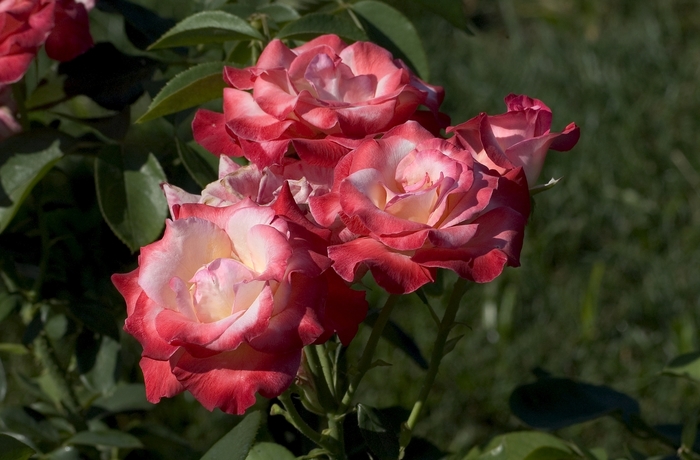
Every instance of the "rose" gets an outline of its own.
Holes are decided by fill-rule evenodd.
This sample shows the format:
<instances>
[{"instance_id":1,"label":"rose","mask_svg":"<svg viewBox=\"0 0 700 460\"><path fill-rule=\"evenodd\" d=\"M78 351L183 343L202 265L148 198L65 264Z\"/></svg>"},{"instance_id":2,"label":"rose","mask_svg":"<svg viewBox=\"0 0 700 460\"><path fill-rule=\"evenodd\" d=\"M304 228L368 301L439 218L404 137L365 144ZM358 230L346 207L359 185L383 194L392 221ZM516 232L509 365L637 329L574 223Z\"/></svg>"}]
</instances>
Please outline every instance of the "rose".
<instances>
[{"instance_id":1,"label":"rose","mask_svg":"<svg viewBox=\"0 0 700 460\"><path fill-rule=\"evenodd\" d=\"M572 122L560 133L550 133L552 115L551 110L541 101L527 96L510 94L505 99L507 110L505 114L490 116L484 113L462 124L448 128L447 132L455 132L454 142L472 153L476 160L501 173L520 166L524 169L530 188L534 185L541 171L548 149L567 151L573 148L580 136L580 129Z\"/></svg>"},{"instance_id":2,"label":"rose","mask_svg":"<svg viewBox=\"0 0 700 460\"><path fill-rule=\"evenodd\" d=\"M284 164L261 168L254 164L241 166L234 162L229 157L221 156L219 162L219 179L205 186L200 195L191 194L175 186L165 184L163 188L171 204L194 203L200 203L216 206L225 206L237 203L246 198L263 205L272 204L277 198L285 185L289 187L295 203L306 208L309 197L325 194L330 190L333 177L333 169L310 165L298 160L284 159Z\"/></svg>"},{"instance_id":3,"label":"rose","mask_svg":"<svg viewBox=\"0 0 700 460\"><path fill-rule=\"evenodd\" d=\"M279 40L273 40L264 50L255 66L243 69L225 67L224 78L231 87L224 90L224 114L199 110L193 122L194 138L214 154L244 156L261 167L279 163L291 144L299 158L313 164L331 167L362 138L384 132L412 117L428 119L415 110L422 104L433 112L433 127L439 130L437 119L444 122L446 117L437 113L444 94L442 88L429 85L418 78L399 60L394 60L387 50L368 42L357 42L349 46L335 35L324 35L294 49L289 49Z\"/></svg>"},{"instance_id":4,"label":"rose","mask_svg":"<svg viewBox=\"0 0 700 460\"><path fill-rule=\"evenodd\" d=\"M147 397L153 403L188 389L208 410L218 407L227 412L241 414L254 403L256 392L266 397L278 396L291 384L298 370L303 346L325 340L337 331L344 342L351 339L364 315L362 294L336 285L332 272L322 273L331 262L316 251L317 242L300 227L277 216L272 208L259 206L249 200L243 200L231 206L218 207L189 203L172 206L174 220L167 222L165 233L161 240L142 248L137 270L111 278L126 301L128 317L124 326L144 347L140 364L144 374ZM346 319L335 312L327 312L331 307L349 311Z\"/></svg>"},{"instance_id":5,"label":"rose","mask_svg":"<svg viewBox=\"0 0 700 460\"><path fill-rule=\"evenodd\" d=\"M340 235L344 242L327 248L337 273L347 281L355 280L364 267L370 270L378 284L391 293L409 293L434 280L436 267L454 270L459 276L478 282L488 282L498 276L506 265L518 266L525 222L529 214L529 195L522 168L513 169L502 175L488 169L473 159L470 152L432 135L416 123L410 121L391 130L378 140L368 139L338 162L332 193L310 199L311 213L320 224L330 226L338 216L347 227Z\"/></svg>"},{"instance_id":6,"label":"rose","mask_svg":"<svg viewBox=\"0 0 700 460\"><path fill-rule=\"evenodd\" d=\"M63 62L69 61L82 54L93 46L93 40L90 34L88 15L88 11L94 7L94 0L56 0L54 26L45 43L46 52L50 58Z\"/></svg>"},{"instance_id":7,"label":"rose","mask_svg":"<svg viewBox=\"0 0 700 460\"><path fill-rule=\"evenodd\" d=\"M0 0L0 84L13 83L21 79L40 46L46 42L46 50L49 57L61 61L71 60L91 47L93 43L90 35L87 11L94 6L94 1L86 0L79 2L72 0Z\"/></svg>"},{"instance_id":8,"label":"rose","mask_svg":"<svg viewBox=\"0 0 700 460\"><path fill-rule=\"evenodd\" d=\"M7 84L16 82L23 76L39 48L47 38L54 24L54 2L47 0L0 0L0 84Z\"/></svg>"}]
</instances>

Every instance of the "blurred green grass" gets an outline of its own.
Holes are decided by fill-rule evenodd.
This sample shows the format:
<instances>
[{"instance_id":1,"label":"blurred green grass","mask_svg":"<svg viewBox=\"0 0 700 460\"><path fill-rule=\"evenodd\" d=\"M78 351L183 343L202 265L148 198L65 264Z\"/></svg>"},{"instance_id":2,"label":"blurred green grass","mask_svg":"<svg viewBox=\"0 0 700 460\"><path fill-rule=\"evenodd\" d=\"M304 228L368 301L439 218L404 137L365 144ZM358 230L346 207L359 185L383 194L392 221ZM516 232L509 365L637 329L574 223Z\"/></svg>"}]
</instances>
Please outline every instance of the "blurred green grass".
<instances>
[{"instance_id":1,"label":"blurred green grass","mask_svg":"<svg viewBox=\"0 0 700 460\"><path fill-rule=\"evenodd\" d=\"M446 87L445 110L456 124L483 112L504 113L503 97L513 91L541 99L553 110L555 131L574 120L581 128L582 138L572 153L551 152L540 181L563 177L563 181L551 191L536 197L536 205L528 227L521 268L510 269L492 285L475 287L466 297L460 319L470 326L456 330L467 335L445 360L419 432L444 447L460 449L521 425L509 412L507 402L511 389L534 379L531 370L538 365L556 375L573 377L597 384L607 384L640 400L643 415L650 423L678 423L700 405L700 391L690 383L658 375L672 357L698 348L697 330L700 301L700 149L700 3L692 1L504 0L464 2L481 26L473 37L459 31L446 35L447 22L415 13L412 18L424 38L432 66L432 83ZM409 407L418 392L422 373L399 353L387 348L378 356L394 363L394 368L369 375L361 397L379 406L401 404ZM641 445L613 422L604 420L561 431L561 435L590 447L605 446L610 454L622 455L625 442L650 453L663 453L655 444ZM428 316L416 301L395 313L395 319L411 332L428 356L435 331Z\"/></svg>"}]
</instances>

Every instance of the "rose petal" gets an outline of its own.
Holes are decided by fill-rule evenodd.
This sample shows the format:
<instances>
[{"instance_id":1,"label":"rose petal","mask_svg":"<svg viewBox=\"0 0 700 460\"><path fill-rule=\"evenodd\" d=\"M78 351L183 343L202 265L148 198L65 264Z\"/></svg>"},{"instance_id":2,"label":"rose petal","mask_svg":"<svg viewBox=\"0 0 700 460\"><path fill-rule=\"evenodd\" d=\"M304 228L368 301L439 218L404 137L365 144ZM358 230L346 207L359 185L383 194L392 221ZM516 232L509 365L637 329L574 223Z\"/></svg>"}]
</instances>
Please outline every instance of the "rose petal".
<instances>
[{"instance_id":1,"label":"rose petal","mask_svg":"<svg viewBox=\"0 0 700 460\"><path fill-rule=\"evenodd\" d=\"M188 281L202 266L215 259L223 257L229 257L231 253L231 243L225 231L209 221L198 218L187 218L174 221L167 221L164 235L161 240L142 248L139 260L140 267L139 276L139 283L148 297L163 308L175 308L175 295L168 285L172 278L177 277Z\"/></svg>"},{"instance_id":2,"label":"rose petal","mask_svg":"<svg viewBox=\"0 0 700 460\"><path fill-rule=\"evenodd\" d=\"M192 130L195 141L214 155L237 156L242 156L243 154L241 147L228 133L226 129L226 122L224 114L214 112L204 109L199 109L196 113L192 123Z\"/></svg>"},{"instance_id":3,"label":"rose petal","mask_svg":"<svg viewBox=\"0 0 700 460\"><path fill-rule=\"evenodd\" d=\"M377 283L388 292L394 294L400 294L409 293L434 280L434 274L432 270L412 261L411 257L397 252L392 252L385 246L379 242L370 238L359 238L350 242L328 247L328 254L334 263L333 268L345 281L353 281L360 265L365 265L370 269Z\"/></svg>"},{"instance_id":4,"label":"rose petal","mask_svg":"<svg viewBox=\"0 0 700 460\"><path fill-rule=\"evenodd\" d=\"M147 400L154 404L158 403L162 398L174 396L184 391L184 387L173 374L168 360L162 361L153 359L146 357L142 357L139 363L143 373Z\"/></svg>"},{"instance_id":5,"label":"rose petal","mask_svg":"<svg viewBox=\"0 0 700 460\"><path fill-rule=\"evenodd\" d=\"M186 352L173 366L172 371L179 381L207 409L219 408L224 412L241 415L255 403L255 392L269 398L277 396L287 389L293 381L300 364L302 350L296 349L284 354L267 354L258 352L246 345L241 345L237 350L218 354L208 358L194 358Z\"/></svg>"}]
</instances>

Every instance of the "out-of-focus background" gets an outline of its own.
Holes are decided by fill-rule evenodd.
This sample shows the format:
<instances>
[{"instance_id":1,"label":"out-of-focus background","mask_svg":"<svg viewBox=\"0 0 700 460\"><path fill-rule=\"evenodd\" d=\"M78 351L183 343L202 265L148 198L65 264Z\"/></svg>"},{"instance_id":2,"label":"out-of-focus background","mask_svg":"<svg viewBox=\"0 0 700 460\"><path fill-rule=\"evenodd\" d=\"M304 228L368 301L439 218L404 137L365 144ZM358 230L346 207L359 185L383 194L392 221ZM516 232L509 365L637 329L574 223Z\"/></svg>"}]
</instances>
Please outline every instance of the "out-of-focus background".
<instances>
[{"instance_id":1,"label":"out-of-focus background","mask_svg":"<svg viewBox=\"0 0 700 460\"><path fill-rule=\"evenodd\" d=\"M420 432L456 450L523 425L508 412L508 395L518 385L533 381L535 368L597 384L605 384L639 399L643 416L652 423L677 422L697 409L700 395L696 384L660 375L661 369L677 354L697 350L700 296L700 3L688 0L616 1L584 0L464 0L471 19L473 36L450 30L440 18L412 16L426 42L433 82L446 88L445 111L458 123L484 111L492 115L506 111L502 98L511 92L541 99L553 110L553 132L574 121L581 127L581 140L571 153L550 152L540 180L563 178L553 190L535 197L535 207L528 226L521 267L509 270L492 284L477 287L467 294L459 317L465 336L443 363ZM386 359L394 363L391 374L407 376L394 380L378 373L364 386L367 398L409 405L419 389L421 371L397 352L386 349ZM641 446L614 420L603 419L558 432L562 437L579 441L587 447L605 446L611 456L624 454L624 443ZM428 354L433 332L428 314L416 305L396 312L396 320L414 335ZM643 447L652 454L656 445L649 443Z\"/></svg>"}]
</instances>

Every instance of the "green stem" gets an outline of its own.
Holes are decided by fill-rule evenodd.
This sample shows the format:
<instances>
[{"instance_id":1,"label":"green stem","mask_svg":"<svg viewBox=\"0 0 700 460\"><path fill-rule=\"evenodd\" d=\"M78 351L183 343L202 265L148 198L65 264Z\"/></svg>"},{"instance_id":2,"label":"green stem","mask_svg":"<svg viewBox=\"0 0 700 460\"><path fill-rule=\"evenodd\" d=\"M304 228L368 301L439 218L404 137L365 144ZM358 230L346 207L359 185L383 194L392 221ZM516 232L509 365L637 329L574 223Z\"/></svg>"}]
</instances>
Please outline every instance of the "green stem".
<instances>
[{"instance_id":1,"label":"green stem","mask_svg":"<svg viewBox=\"0 0 700 460\"><path fill-rule=\"evenodd\" d=\"M386 301L375 323L370 336L360 359L357 372L352 379L350 384L341 402L338 413L342 414L345 413L352 403L354 395L362 379L371 366L374 353L385 326L389 319L392 311L400 296L392 293Z\"/></svg>"},{"instance_id":2,"label":"green stem","mask_svg":"<svg viewBox=\"0 0 700 460\"><path fill-rule=\"evenodd\" d=\"M328 415L327 413L329 436L336 441L336 452L335 452L337 460L345 460L346 458L344 443L343 421L345 417L330 413Z\"/></svg>"},{"instance_id":3,"label":"green stem","mask_svg":"<svg viewBox=\"0 0 700 460\"><path fill-rule=\"evenodd\" d=\"M314 348L318 357L325 380L330 393L335 401L336 397L336 393L335 380L333 376L333 371L331 363L328 357L326 345L315 345Z\"/></svg>"},{"instance_id":4,"label":"green stem","mask_svg":"<svg viewBox=\"0 0 700 460\"><path fill-rule=\"evenodd\" d=\"M338 404L331 388L332 382L327 375L320 357L323 351L318 349L315 345L305 347L304 352L308 366L313 378L317 393L318 399L323 409L327 411L335 409Z\"/></svg>"},{"instance_id":5,"label":"green stem","mask_svg":"<svg viewBox=\"0 0 700 460\"><path fill-rule=\"evenodd\" d=\"M342 427L337 426L338 419L332 414L328 414L330 437L322 435L309 426L303 419L297 410L292 400L290 391L286 391L278 397L284 407L284 411L277 406L273 406L273 415L280 414L301 433L317 445L328 452L332 459L345 460L342 438L336 438L333 436L342 436Z\"/></svg>"},{"instance_id":6,"label":"green stem","mask_svg":"<svg viewBox=\"0 0 700 460\"><path fill-rule=\"evenodd\" d=\"M303 419L295 407L291 398L291 391L286 391L279 396L278 398L283 405L285 410L281 412L290 424L292 424L296 429L313 442L319 446L325 448L325 446L321 434L312 429Z\"/></svg>"},{"instance_id":7,"label":"green stem","mask_svg":"<svg viewBox=\"0 0 700 460\"><path fill-rule=\"evenodd\" d=\"M405 424L405 429L402 431L400 440L402 452L410 441L412 432L419 418L438 372L441 361L444 355L444 347L455 320L458 309L462 298L467 289L468 283L467 279L459 278L455 284L446 310L441 321L437 336L431 356L429 368L423 382L418 398L415 403L411 413Z\"/></svg>"}]
</instances>

